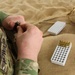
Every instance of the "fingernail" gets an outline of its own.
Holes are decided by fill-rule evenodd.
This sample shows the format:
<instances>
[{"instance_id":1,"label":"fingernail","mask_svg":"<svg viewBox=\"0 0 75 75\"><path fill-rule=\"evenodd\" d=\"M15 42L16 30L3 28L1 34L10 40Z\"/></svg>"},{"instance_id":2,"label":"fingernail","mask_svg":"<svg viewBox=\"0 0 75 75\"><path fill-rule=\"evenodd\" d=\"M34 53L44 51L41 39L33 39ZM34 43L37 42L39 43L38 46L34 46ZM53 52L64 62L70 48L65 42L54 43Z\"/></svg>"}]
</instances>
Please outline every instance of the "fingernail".
<instances>
[{"instance_id":1,"label":"fingernail","mask_svg":"<svg viewBox=\"0 0 75 75\"><path fill-rule=\"evenodd\" d=\"M20 26L17 26L17 28L18 30Z\"/></svg>"}]
</instances>

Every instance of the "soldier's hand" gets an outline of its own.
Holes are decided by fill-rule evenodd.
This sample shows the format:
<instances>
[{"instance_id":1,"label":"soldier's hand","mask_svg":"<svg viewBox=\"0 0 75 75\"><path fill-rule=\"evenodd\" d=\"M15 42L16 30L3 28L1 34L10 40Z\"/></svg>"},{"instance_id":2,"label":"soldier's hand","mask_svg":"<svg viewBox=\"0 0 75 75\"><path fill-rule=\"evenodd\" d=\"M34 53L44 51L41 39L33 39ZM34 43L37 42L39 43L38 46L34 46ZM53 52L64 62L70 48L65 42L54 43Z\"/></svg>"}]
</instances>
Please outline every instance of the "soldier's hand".
<instances>
[{"instance_id":1,"label":"soldier's hand","mask_svg":"<svg viewBox=\"0 0 75 75\"><path fill-rule=\"evenodd\" d=\"M23 24L25 24L25 20L23 16L19 15L12 15L10 16L9 16L3 20L5 21L2 22L2 24L6 29L11 30L12 30L16 22L20 22L21 26Z\"/></svg>"},{"instance_id":2,"label":"soldier's hand","mask_svg":"<svg viewBox=\"0 0 75 75\"><path fill-rule=\"evenodd\" d=\"M17 27L18 31L18 33L16 35L16 41L18 49L18 59L22 58L26 58L31 59L35 61L37 61L37 57L41 47L43 39L42 35L44 34L35 26L30 24L24 24L26 25L22 25Z\"/></svg>"}]
</instances>

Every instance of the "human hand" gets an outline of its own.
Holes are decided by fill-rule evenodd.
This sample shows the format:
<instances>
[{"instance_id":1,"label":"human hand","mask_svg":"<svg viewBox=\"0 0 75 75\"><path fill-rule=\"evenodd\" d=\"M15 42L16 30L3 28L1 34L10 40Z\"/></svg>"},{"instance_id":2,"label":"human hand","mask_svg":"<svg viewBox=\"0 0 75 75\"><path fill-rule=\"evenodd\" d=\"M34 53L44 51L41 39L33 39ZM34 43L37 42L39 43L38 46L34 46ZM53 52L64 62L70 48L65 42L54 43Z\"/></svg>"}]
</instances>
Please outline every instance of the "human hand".
<instances>
[{"instance_id":1,"label":"human hand","mask_svg":"<svg viewBox=\"0 0 75 75\"><path fill-rule=\"evenodd\" d=\"M31 59L35 61L37 61L38 54L40 50L42 43L43 39L42 35L43 35L41 31L35 26L30 24L25 24L17 27L18 31L18 33L16 35L16 42L18 49L18 59L23 58L27 58ZM26 30L24 33L24 28Z\"/></svg>"},{"instance_id":2,"label":"human hand","mask_svg":"<svg viewBox=\"0 0 75 75\"><path fill-rule=\"evenodd\" d=\"M21 25L26 23L25 22L25 21L23 16L19 15L12 15L10 16L9 16L3 20L2 24L4 27L5 28L9 30L12 30L13 29L16 22L20 22Z\"/></svg>"}]
</instances>

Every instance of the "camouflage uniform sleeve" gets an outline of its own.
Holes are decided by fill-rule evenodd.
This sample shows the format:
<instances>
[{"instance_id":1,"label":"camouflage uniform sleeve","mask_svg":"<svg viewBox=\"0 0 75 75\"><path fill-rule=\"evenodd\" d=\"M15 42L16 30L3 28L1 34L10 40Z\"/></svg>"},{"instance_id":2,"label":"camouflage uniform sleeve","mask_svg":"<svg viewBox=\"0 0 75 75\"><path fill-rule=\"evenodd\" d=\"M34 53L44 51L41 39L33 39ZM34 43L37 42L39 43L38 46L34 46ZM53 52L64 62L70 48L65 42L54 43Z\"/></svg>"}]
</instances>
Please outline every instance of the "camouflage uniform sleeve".
<instances>
[{"instance_id":1,"label":"camouflage uniform sleeve","mask_svg":"<svg viewBox=\"0 0 75 75\"><path fill-rule=\"evenodd\" d=\"M38 75L38 63L32 60L28 59L21 59L17 60L17 61L15 65L15 75Z\"/></svg>"},{"instance_id":2,"label":"camouflage uniform sleeve","mask_svg":"<svg viewBox=\"0 0 75 75\"><path fill-rule=\"evenodd\" d=\"M2 24L2 22L5 18L9 16L10 15L5 14L4 12L0 11L0 24Z\"/></svg>"},{"instance_id":3,"label":"camouflage uniform sleeve","mask_svg":"<svg viewBox=\"0 0 75 75\"><path fill-rule=\"evenodd\" d=\"M20 60L17 60L15 65L15 69L14 72L15 70L15 75L38 75L38 63L32 60L28 59L19 59ZM4 13L5 12L0 11L0 25L2 25L2 21L7 17L10 16ZM0 68L0 75L7 75L9 74L4 74L5 70L4 69L5 66L6 68L5 64L2 69L3 69L2 71ZM11 71L9 75L11 74L12 75ZM9 68L8 67L8 69L9 69ZM12 72L13 72L13 71L12 70Z\"/></svg>"}]
</instances>

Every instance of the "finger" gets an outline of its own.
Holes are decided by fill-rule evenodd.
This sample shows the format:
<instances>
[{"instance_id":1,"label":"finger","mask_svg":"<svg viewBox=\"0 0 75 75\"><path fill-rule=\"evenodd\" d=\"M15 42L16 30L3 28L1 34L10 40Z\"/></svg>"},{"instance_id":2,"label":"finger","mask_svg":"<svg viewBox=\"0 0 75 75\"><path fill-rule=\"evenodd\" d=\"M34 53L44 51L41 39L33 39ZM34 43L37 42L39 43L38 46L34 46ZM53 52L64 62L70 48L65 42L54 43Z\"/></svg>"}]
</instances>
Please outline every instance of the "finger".
<instances>
[{"instance_id":1,"label":"finger","mask_svg":"<svg viewBox=\"0 0 75 75\"><path fill-rule=\"evenodd\" d=\"M33 27L33 25L28 23L24 23L26 24L22 24L21 26L24 31L28 30L29 29L32 27Z\"/></svg>"},{"instance_id":2,"label":"finger","mask_svg":"<svg viewBox=\"0 0 75 75\"><path fill-rule=\"evenodd\" d=\"M40 32L43 37L43 32L41 30Z\"/></svg>"},{"instance_id":3,"label":"finger","mask_svg":"<svg viewBox=\"0 0 75 75\"><path fill-rule=\"evenodd\" d=\"M8 25L12 31L13 27L14 29L15 23L14 21L13 21L10 21L9 20Z\"/></svg>"},{"instance_id":4,"label":"finger","mask_svg":"<svg viewBox=\"0 0 75 75\"><path fill-rule=\"evenodd\" d=\"M23 29L19 26L17 26L17 29L18 33L17 34L19 35L23 33Z\"/></svg>"}]
</instances>

